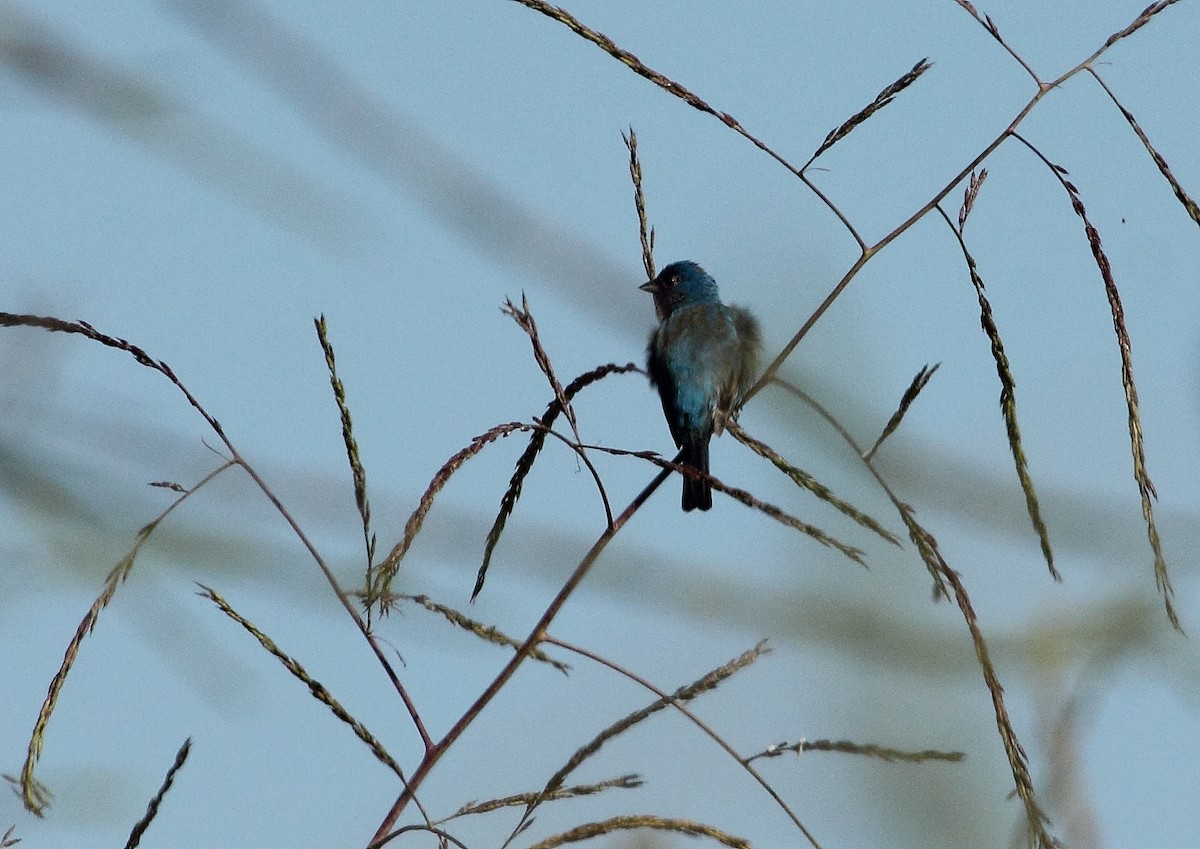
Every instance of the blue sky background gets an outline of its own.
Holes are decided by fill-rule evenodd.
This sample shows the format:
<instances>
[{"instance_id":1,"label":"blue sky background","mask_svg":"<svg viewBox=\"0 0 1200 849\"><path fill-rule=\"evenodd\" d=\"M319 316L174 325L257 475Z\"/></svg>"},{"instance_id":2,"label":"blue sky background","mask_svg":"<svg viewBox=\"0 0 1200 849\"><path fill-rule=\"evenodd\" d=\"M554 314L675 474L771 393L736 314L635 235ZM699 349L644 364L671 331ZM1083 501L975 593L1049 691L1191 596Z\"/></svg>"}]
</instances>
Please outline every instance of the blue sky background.
<instances>
[{"instance_id":1,"label":"blue sky background","mask_svg":"<svg viewBox=\"0 0 1200 849\"><path fill-rule=\"evenodd\" d=\"M61 2L0 2L0 149L4 161L0 309L83 319L164 359L215 416L352 587L363 569L361 534L313 316L327 315L367 472L381 550L391 547L436 468L492 424L540 415L550 395L523 335L498 307L524 293L563 381L602 363L639 361L654 314L645 294L623 129L637 130L659 264L692 257L760 318L773 356L858 256L852 239L811 192L740 136L650 84L557 23L511 2L257 3ZM1118 352L1101 280L1069 200L1040 160L1010 140L986 162L990 175L966 229L1016 376L1020 424L1064 583L1048 578L1013 471L977 301L952 233L932 214L876 257L794 353L782 373L821 400L863 443L872 441L921 364L943 364L877 462L970 589L1054 832L1073 846L1194 846L1200 695L1195 643L1170 631L1158 600L1131 464ZM673 479L622 532L551 630L674 690L768 637L776 651L694 706L743 753L804 736L967 751L965 764L903 766L819 752L758 765L825 847L1005 846L1022 821L982 678L958 611L929 601L929 578L915 553L874 540L726 437L713 445L713 473L867 550L868 571L724 497L708 515L681 515ZM142 846L364 846L398 791L394 777L241 630L193 592L210 584L304 664L412 770L421 750L404 711L303 549L245 476L229 472L188 502L154 537L81 653L51 722L38 774L56 793L45 821L0 794L0 824L33 846L121 845L186 736L196 745ZM906 219L1004 129L1035 90L1028 75L956 3L732 4L569 2L569 12L714 105L795 163L923 56L935 64L914 86L822 157L811 176L872 242ZM18 329L0 333L0 646L0 767L18 773L35 716L70 637L112 567L171 496L147 481L195 482L216 464L211 433L173 387L126 356L74 339ZM1102 238L1124 300L1160 530L1185 628L1197 630L1199 232L1117 110L1083 74L1048 95L1022 126L1023 135L1069 171ZM419 795L435 817L470 801L537 789L587 738L653 697L612 673L572 657L572 676L527 665L438 768ZM640 772L646 787L543 808L524 845L582 821L635 811L706 820L759 846L798 845L799 834L738 767L679 717L662 714L586 763L576 781ZM560 446L541 456L471 615L522 636L604 525L591 479ZM1194 197L1200 188L1196 2L1179 2L1106 54L1098 69ZM524 439L514 436L473 459L446 487L401 572L401 586L465 610L487 530ZM506 657L413 608L381 624L432 734L444 733ZM851 452L812 411L769 389L744 410L743 426L898 533L902 524ZM1139 14L1141 3L977 3L1044 80L1070 68ZM668 432L642 376L609 378L578 399L581 432L591 443L671 453ZM647 464L596 456L617 510L653 477ZM459 826L466 846L498 846L517 818L505 812Z\"/></svg>"}]
</instances>

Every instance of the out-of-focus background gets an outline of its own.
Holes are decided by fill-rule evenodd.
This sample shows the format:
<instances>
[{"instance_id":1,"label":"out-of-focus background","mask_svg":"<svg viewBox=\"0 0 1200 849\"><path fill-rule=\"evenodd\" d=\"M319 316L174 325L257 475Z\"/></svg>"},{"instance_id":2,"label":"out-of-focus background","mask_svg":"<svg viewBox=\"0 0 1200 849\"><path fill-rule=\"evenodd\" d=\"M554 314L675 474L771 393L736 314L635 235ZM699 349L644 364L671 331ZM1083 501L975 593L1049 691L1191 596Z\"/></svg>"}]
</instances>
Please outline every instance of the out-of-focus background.
<instances>
[{"instance_id":1,"label":"out-of-focus background","mask_svg":"<svg viewBox=\"0 0 1200 849\"><path fill-rule=\"evenodd\" d=\"M773 356L859 255L853 240L810 190L729 128L657 88L553 20L513 2L0 2L1 310L83 319L166 360L281 497L349 587L360 581L365 557L338 418L311 319L326 314L365 464L381 550L392 546L437 467L492 424L540 415L551 396L524 335L498 308L524 293L563 382L602 363L640 361L654 312L645 293L623 130L637 130L658 262L695 258L760 318ZM1023 505L997 401L999 384L964 261L950 229L932 214L874 258L782 370L869 445L922 364L942 364L877 463L970 589L1054 833L1073 846L1195 847L1200 688L1195 645L1166 624L1134 481L1117 343L1101 279L1068 198L1042 161L1011 140L985 162L990 174L966 229L1014 370L1024 443L1064 582L1051 581ZM903 765L819 752L756 764L825 847L998 847L1020 840L1023 817L962 615L930 600L930 579L911 546L895 550L832 511L727 437L713 444L713 473L867 550L868 570L721 495L711 513L682 515L672 479L619 535L552 629L673 690L768 637L775 651L694 706L744 754L805 737L966 751L964 764ZM421 747L398 700L298 541L244 474L228 472L190 500L156 532L80 654L49 727L37 774L56 794L43 821L0 794L0 824L32 846L122 845L185 737L195 746L142 846L364 846L398 792L396 779L252 639L193 591L210 584L308 668L411 769ZM821 158L811 177L871 242L914 213L1005 128L1036 89L1030 76L956 3L756 4L574 0L568 10L801 164L835 127L925 56L935 64L917 83ZM16 328L0 333L0 768L16 775L47 686L105 575L173 496L148 481L194 483L219 462L211 432L172 386L125 355L76 338ZM1092 78L1081 74L1046 96L1020 131L1067 170L1100 233L1124 301L1160 531L1185 629L1197 630L1199 232L1120 113ZM477 604L467 603L488 528L525 438L510 437L470 461L444 489L395 587L426 594L522 637L604 525L590 475L553 440L535 467ZM569 676L529 663L440 765L420 795L435 818L467 802L538 789L581 743L652 696L586 660ZM707 821L762 846L801 845L801 836L736 763L669 711L619 739L572 777L582 783L637 771L646 786L543 807L526 843L586 820L637 811ZM1104 55L1097 69L1192 194L1200 190L1195 57L1200 5L1174 4ZM401 609L379 626L403 660L400 672L435 737L451 725L507 657L420 609ZM770 388L744 410L742 425L902 536L901 521L849 448L811 409ZM1137 0L1047 3L978 3L1043 80L1054 79L1139 15ZM655 395L637 373L596 384L575 405L586 441L673 453ZM647 463L595 456L618 510L653 477ZM468 847L498 846L518 817L509 811L455 826Z\"/></svg>"}]
</instances>

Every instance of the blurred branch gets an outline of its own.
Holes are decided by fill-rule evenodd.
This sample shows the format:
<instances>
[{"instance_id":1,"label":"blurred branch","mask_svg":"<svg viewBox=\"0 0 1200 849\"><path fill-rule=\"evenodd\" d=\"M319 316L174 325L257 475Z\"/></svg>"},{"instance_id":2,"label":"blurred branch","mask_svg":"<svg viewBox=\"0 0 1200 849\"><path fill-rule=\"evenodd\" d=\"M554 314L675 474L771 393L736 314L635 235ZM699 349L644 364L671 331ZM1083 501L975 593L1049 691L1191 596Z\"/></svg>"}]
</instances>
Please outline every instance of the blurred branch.
<instances>
[{"instance_id":1,"label":"blurred branch","mask_svg":"<svg viewBox=\"0 0 1200 849\"><path fill-rule=\"evenodd\" d=\"M202 117L138 75L72 44L50 25L35 20L14 3L0 0L0 61L27 85L133 142L244 205L327 250L338 250L362 236L371 218L362 206L337 190L299 172L266 151L238 138L234 133Z\"/></svg>"},{"instance_id":2,"label":"blurred branch","mask_svg":"<svg viewBox=\"0 0 1200 849\"><path fill-rule=\"evenodd\" d=\"M440 221L498 260L562 289L569 286L570 296L593 312L625 325L627 320L611 297L611 283L628 278L632 297L636 280L627 268L583 238L521 204L482 173L451 154L436 138L356 82L326 51L288 27L258 0L158 0L157 5L190 25L197 34L240 65L306 119L317 134L367 168L396 192L417 202Z\"/></svg>"}]
</instances>

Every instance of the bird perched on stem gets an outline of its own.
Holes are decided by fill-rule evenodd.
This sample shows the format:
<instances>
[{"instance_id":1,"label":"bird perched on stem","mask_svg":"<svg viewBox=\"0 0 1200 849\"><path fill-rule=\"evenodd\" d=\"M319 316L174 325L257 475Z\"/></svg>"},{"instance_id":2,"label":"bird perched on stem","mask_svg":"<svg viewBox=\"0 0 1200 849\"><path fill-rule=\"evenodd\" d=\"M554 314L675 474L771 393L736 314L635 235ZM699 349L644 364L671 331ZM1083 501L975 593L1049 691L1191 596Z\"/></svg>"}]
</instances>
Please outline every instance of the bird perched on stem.
<instances>
[{"instance_id":1,"label":"bird perched on stem","mask_svg":"<svg viewBox=\"0 0 1200 849\"><path fill-rule=\"evenodd\" d=\"M682 261L669 264L654 278L639 287L653 295L660 323L651 336L648 347L648 369L651 382L658 390L667 422L683 463L707 475L709 471L709 438L723 431L726 421L737 412L758 371L761 349L761 333L757 320L744 308L722 304L715 280L693 261ZM712 505L711 487L707 480L685 476L682 495L682 510L709 510Z\"/></svg>"}]
</instances>

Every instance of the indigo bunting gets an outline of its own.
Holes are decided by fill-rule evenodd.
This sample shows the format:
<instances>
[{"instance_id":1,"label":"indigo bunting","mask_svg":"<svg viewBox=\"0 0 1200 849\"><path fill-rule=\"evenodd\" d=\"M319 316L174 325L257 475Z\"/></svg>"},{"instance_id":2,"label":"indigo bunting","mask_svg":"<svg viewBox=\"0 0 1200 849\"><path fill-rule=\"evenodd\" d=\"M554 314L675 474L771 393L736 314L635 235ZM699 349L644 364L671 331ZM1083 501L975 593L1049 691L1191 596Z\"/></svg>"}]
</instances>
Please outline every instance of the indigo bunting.
<instances>
[{"instance_id":1,"label":"indigo bunting","mask_svg":"<svg viewBox=\"0 0 1200 849\"><path fill-rule=\"evenodd\" d=\"M651 334L648 347L648 371L652 385L658 389L667 423L677 447L682 449L682 462L706 474L709 470L709 438L721 434L728 419L735 415L758 372L761 349L761 334L758 322L746 309L722 304L715 280L693 261L672 263L640 288L653 294L660 325ZM684 476L681 507L685 511L710 509L712 505L711 487L708 481Z\"/></svg>"}]
</instances>

